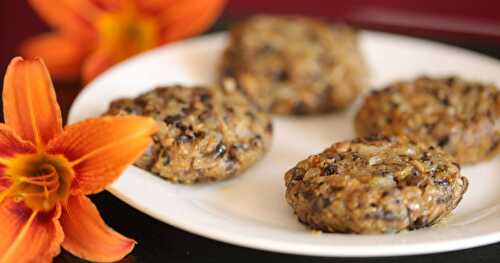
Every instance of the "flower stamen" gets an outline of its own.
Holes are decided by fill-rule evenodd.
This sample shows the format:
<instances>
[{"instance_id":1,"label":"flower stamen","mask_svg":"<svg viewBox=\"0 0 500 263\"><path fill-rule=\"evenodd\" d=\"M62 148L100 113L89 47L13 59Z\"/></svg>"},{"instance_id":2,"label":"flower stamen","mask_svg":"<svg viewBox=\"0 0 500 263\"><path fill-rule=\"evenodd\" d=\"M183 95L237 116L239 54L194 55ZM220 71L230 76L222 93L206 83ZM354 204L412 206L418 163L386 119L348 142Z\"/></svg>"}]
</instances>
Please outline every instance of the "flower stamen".
<instances>
[{"instance_id":1,"label":"flower stamen","mask_svg":"<svg viewBox=\"0 0 500 263\"><path fill-rule=\"evenodd\" d=\"M11 195L16 201L24 201L32 210L47 211L53 208L56 203L63 202L68 198L72 179L74 173L67 159L59 155L52 155L44 153L37 154L19 155L8 160L5 171L6 176L11 182L11 187L0 195L0 201Z\"/></svg>"}]
</instances>

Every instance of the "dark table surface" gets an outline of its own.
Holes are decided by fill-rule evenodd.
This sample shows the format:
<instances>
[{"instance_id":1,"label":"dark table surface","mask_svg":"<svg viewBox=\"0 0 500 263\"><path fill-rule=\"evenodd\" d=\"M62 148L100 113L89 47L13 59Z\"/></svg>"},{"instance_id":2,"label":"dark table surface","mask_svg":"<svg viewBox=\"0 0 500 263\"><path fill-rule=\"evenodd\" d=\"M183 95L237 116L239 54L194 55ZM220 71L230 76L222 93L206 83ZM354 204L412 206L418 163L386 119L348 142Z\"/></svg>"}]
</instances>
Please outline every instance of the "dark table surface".
<instances>
[{"instance_id":1,"label":"dark table surface","mask_svg":"<svg viewBox=\"0 0 500 263\"><path fill-rule=\"evenodd\" d=\"M427 255L400 257L378 258L324 258L282 254L256 250L232 245L204 238L176 228L152 218L129 206L107 192L104 192L91 197L99 209L106 222L112 227L121 233L134 239L139 242L134 251L120 262L253 262L336 262L340 263L349 262L406 262L410 263L423 262L455 263L470 262L500 262L500 243L476 248L452 252ZM66 114L72 102L78 93L80 87L78 83L56 83L58 98L64 114ZM461 43L454 42L450 44L473 50L495 57L500 59L500 47L486 43L461 42ZM63 251L53 262L84 262ZM224 28L224 26L217 26L216 28Z\"/></svg>"}]
</instances>

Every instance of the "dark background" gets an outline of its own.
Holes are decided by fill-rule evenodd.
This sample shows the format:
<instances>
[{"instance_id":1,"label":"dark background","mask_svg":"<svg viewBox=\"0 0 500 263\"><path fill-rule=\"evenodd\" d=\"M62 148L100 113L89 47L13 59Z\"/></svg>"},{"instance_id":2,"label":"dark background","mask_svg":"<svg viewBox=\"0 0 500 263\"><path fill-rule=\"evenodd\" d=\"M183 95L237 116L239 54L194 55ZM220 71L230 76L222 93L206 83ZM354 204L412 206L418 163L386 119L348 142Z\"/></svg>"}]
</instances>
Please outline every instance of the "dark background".
<instances>
[{"instance_id":1,"label":"dark background","mask_svg":"<svg viewBox=\"0 0 500 263\"><path fill-rule=\"evenodd\" d=\"M292 1L282 0L231 0L220 19L209 31L225 30L230 24L246 16L259 13L296 14L318 16L334 21L343 21L365 29L380 30L422 37L474 50L500 59L500 2L482 0L470 1L454 1L446 0L438 1L424 0L420 1L372 0L359 1L313 0ZM405 257L358 259L308 257L267 252L234 246L193 235L160 222L128 206L108 193L102 193L92 197L108 224L120 232L139 241L135 250L122 262L340 262L408 262L412 263L421 262L459 263L466 262L500 262L500 244L454 252L429 255ZM0 0L0 82L1 86L5 69L11 58L17 55L17 47L22 39L50 30L33 12L25 0ZM79 80L72 83L55 83L59 102L65 115L81 87ZM64 251L54 262L83 262Z\"/></svg>"}]
</instances>

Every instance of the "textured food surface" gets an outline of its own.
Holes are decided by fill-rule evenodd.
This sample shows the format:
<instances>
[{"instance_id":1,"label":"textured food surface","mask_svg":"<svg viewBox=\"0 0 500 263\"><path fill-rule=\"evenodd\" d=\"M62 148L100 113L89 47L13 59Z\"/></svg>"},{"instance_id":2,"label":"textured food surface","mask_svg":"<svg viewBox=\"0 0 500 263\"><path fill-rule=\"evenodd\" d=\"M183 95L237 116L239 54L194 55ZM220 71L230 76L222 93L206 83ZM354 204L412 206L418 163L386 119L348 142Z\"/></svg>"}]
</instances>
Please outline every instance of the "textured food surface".
<instances>
[{"instance_id":1,"label":"textured food surface","mask_svg":"<svg viewBox=\"0 0 500 263\"><path fill-rule=\"evenodd\" d=\"M229 77L235 78L244 92L265 109L269 109L275 113L300 115L332 111L350 105L360 92L365 88L367 79L367 70L360 51L357 32L343 25L331 26L320 21L309 18L290 16L265 16L261 15L250 18L233 28L230 35L230 42L224 54L221 73L222 78Z\"/></svg>"},{"instance_id":2,"label":"textured food surface","mask_svg":"<svg viewBox=\"0 0 500 263\"><path fill-rule=\"evenodd\" d=\"M174 182L191 183L220 180L239 174L262 157L270 146L272 131L272 125L271 120L267 113L261 111L234 87L234 81L226 81L225 86L212 88L175 86L161 87L148 92L134 99L122 99L112 102L108 114L117 115L140 115L153 117L160 125L160 130L154 137L154 143L142 157L136 161L135 165Z\"/></svg>"},{"instance_id":3,"label":"textured food surface","mask_svg":"<svg viewBox=\"0 0 500 263\"><path fill-rule=\"evenodd\" d=\"M300 221L314 229L331 232L366 234L381 233L395 233L405 230L412 230L432 225L447 215L457 206L468 186L468 180L460 174L460 167L449 154L436 147L417 144L404 137L372 136L334 144L319 154L313 155L300 162L286 173L286 199L294 210Z\"/></svg>"},{"instance_id":4,"label":"textured food surface","mask_svg":"<svg viewBox=\"0 0 500 263\"><path fill-rule=\"evenodd\" d=\"M472 163L493 157L500 152L500 92L495 86L463 80L455 77L439 78L420 77L412 81L402 81L394 83L381 90L376 90L366 97L363 104L356 117L355 124L358 135L363 136L379 133L387 134L404 135L422 142L439 146L456 158L459 163Z\"/></svg>"}]
</instances>

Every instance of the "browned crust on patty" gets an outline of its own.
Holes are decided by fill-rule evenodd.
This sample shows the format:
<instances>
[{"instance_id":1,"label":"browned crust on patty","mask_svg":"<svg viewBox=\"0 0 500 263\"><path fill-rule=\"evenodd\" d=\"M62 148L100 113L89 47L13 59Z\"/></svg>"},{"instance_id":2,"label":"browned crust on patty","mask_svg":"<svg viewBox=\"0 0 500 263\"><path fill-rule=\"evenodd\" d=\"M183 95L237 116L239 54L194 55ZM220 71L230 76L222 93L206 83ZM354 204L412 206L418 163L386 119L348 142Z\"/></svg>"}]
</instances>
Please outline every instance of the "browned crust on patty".
<instances>
[{"instance_id":1,"label":"browned crust on patty","mask_svg":"<svg viewBox=\"0 0 500 263\"><path fill-rule=\"evenodd\" d=\"M359 136L364 136L375 133L403 135L411 137L422 142L439 146L452 155L462 164L473 163L493 157L500 152L500 92L494 85L462 80L456 77L438 78L421 77L411 81L402 81L394 83L381 90L373 91L365 100L355 119L355 127Z\"/></svg>"},{"instance_id":2,"label":"browned crust on patty","mask_svg":"<svg viewBox=\"0 0 500 263\"><path fill-rule=\"evenodd\" d=\"M411 230L429 226L436 223L451 212L458 204L469 183L466 178L460 175L460 167L449 154L436 147L415 143L403 137L372 136L336 143L319 154L310 156L288 171L285 176L286 186L286 200L294 210L300 221L314 229L331 232L366 234L381 233L395 233L405 230Z\"/></svg>"},{"instance_id":3,"label":"browned crust on patty","mask_svg":"<svg viewBox=\"0 0 500 263\"><path fill-rule=\"evenodd\" d=\"M344 25L331 26L319 20L295 16L271 16L261 15L250 18L231 29L230 42L224 53L221 72L222 79L228 77L235 78L243 91L263 108L276 113L301 115L327 112L349 106L365 87L367 79L367 70L359 47L358 32Z\"/></svg>"},{"instance_id":4,"label":"browned crust on patty","mask_svg":"<svg viewBox=\"0 0 500 263\"><path fill-rule=\"evenodd\" d=\"M157 88L141 95L134 99L122 99L112 102L108 114L117 115L140 115L153 117L160 124L160 131L153 137L154 143L141 158L136 161L136 165L170 181L182 183L192 183L221 180L239 174L259 160L270 147L272 131L272 123L268 114L260 110L234 88L234 83L230 83L223 88L187 87L178 85Z\"/></svg>"}]
</instances>

